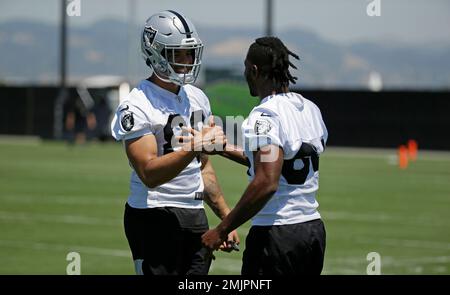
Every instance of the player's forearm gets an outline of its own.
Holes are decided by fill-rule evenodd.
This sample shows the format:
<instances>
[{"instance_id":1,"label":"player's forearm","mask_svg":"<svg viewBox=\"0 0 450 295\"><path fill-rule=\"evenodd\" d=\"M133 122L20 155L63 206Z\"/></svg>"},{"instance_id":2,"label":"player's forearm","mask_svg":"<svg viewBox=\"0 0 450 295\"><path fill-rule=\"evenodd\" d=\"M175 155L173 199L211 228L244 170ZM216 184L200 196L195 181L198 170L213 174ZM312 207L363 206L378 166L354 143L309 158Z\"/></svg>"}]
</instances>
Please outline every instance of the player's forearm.
<instances>
[{"instance_id":1,"label":"player's forearm","mask_svg":"<svg viewBox=\"0 0 450 295\"><path fill-rule=\"evenodd\" d=\"M225 217L230 211L230 210L224 199L223 194L217 182L209 181L205 183L204 196L204 200L217 216L221 219L225 218Z\"/></svg>"},{"instance_id":2,"label":"player's forearm","mask_svg":"<svg viewBox=\"0 0 450 295\"><path fill-rule=\"evenodd\" d=\"M187 167L198 154L197 152L191 151L184 151L180 151L172 152L163 156L154 158L148 161L142 173L143 177L143 181L149 188L154 188L167 182L171 180L176 177L179 173Z\"/></svg>"},{"instance_id":3,"label":"player's forearm","mask_svg":"<svg viewBox=\"0 0 450 295\"><path fill-rule=\"evenodd\" d=\"M234 145L228 144L225 145L224 151L219 154L226 158L248 167L250 166L250 163L245 155L243 150L239 147Z\"/></svg>"},{"instance_id":4,"label":"player's forearm","mask_svg":"<svg viewBox=\"0 0 450 295\"><path fill-rule=\"evenodd\" d=\"M265 184L263 180L258 180L254 179L249 185L240 200L235 207L222 221L217 227L220 232L224 234L227 234L249 220L261 210L277 190L277 185Z\"/></svg>"},{"instance_id":5,"label":"player's forearm","mask_svg":"<svg viewBox=\"0 0 450 295\"><path fill-rule=\"evenodd\" d=\"M214 170L208 158L202 155L202 161L204 164L202 170L202 176L204 184L204 200L217 216L222 220L230 211L230 210L223 196L223 193L218 183L216 175Z\"/></svg>"},{"instance_id":6,"label":"player's forearm","mask_svg":"<svg viewBox=\"0 0 450 295\"><path fill-rule=\"evenodd\" d=\"M225 201L223 195L212 197L211 198L211 193L205 190L205 194L204 192L205 197L205 201L215 214L217 216L221 219L225 218L230 211L230 210Z\"/></svg>"}]
</instances>

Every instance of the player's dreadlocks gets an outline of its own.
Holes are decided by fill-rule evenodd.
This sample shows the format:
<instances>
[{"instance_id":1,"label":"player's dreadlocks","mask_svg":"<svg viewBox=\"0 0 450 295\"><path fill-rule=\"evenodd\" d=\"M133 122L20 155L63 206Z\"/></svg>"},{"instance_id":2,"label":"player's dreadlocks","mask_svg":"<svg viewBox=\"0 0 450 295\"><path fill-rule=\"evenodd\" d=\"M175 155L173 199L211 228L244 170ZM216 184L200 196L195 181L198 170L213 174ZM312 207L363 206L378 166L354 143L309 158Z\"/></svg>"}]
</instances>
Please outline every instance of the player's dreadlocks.
<instances>
[{"instance_id":1,"label":"player's dreadlocks","mask_svg":"<svg viewBox=\"0 0 450 295\"><path fill-rule=\"evenodd\" d=\"M255 41L250 47L248 57L260 70L262 74L272 81L274 88L276 89L289 86L289 82L296 84L297 77L292 76L289 70L289 66L295 69L298 68L289 61L289 55L293 56L295 59L299 60L299 56L289 50L278 37L262 37L255 40Z\"/></svg>"}]
</instances>

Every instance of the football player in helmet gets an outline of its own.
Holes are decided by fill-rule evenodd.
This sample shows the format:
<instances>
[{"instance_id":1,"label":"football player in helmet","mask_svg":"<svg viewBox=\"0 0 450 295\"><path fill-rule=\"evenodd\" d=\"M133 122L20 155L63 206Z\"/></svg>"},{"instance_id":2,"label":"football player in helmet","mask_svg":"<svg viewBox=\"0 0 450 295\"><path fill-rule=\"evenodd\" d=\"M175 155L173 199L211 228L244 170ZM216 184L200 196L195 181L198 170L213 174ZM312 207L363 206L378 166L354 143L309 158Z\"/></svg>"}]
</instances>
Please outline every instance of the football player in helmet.
<instances>
[{"instance_id":1,"label":"football player in helmet","mask_svg":"<svg viewBox=\"0 0 450 295\"><path fill-rule=\"evenodd\" d=\"M172 83L179 86L194 83L198 76L201 64L203 49L203 45L194 26L191 21L175 11L165 11L151 17L147 20L143 31L141 43L141 50L147 65L153 69L155 77L154 78L167 83ZM192 61L179 57L183 54L193 59Z\"/></svg>"},{"instance_id":2,"label":"football player in helmet","mask_svg":"<svg viewBox=\"0 0 450 295\"><path fill-rule=\"evenodd\" d=\"M247 165L250 183L236 206L222 221L217 227L203 235L202 240L205 246L212 250L217 249L226 238L229 233L252 217L252 225L246 240L246 248L243 255L242 275L285 275L320 274L323 266L325 247L325 229L319 213L316 197L319 186L319 157L325 149L328 133L319 108L312 102L299 94L288 91L289 83L295 83L296 78L291 75L288 67L295 67L289 60L289 56L299 59L297 55L293 53L276 37L264 37L256 39L249 49L245 61L245 75L251 95L260 97L260 104L254 108L242 125L245 151L227 145L221 153L225 157Z\"/></svg>"},{"instance_id":3,"label":"football player in helmet","mask_svg":"<svg viewBox=\"0 0 450 295\"><path fill-rule=\"evenodd\" d=\"M111 123L112 133L115 139L123 141L131 168L130 193L125 208L124 224L126 234L138 274L204 275L208 273L211 261L211 256L208 250L202 247L201 235L208 230L208 223L203 204L203 199L220 219L224 218L230 210L226 203L216 178L214 170L204 150L223 146L226 139L220 127L214 126L209 101L205 94L198 88L192 85L197 79L201 65L203 45L192 22L177 11L167 10L153 15L147 19L141 35L141 50L146 63L152 70L151 77L143 80L122 100ZM224 251L231 251L233 243L240 243L237 233L233 230L221 247ZM190 131L192 139L181 145L178 139L186 136L185 130Z\"/></svg>"}]
</instances>

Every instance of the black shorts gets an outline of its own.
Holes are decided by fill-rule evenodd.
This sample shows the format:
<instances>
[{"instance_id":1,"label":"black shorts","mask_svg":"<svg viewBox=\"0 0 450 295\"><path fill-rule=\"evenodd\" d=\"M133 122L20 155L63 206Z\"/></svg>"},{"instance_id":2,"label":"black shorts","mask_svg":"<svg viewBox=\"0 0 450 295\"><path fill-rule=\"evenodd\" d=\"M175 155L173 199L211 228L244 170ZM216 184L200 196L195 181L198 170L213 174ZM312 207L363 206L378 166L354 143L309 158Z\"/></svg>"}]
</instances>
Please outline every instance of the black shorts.
<instances>
[{"instance_id":1,"label":"black shorts","mask_svg":"<svg viewBox=\"0 0 450 295\"><path fill-rule=\"evenodd\" d=\"M323 267L326 239L326 235L323 222L319 219L301 223L285 225L261 226L252 226L246 239L246 248L243 255L242 275L290 275L313 274L319 275Z\"/></svg>"},{"instance_id":2,"label":"black shorts","mask_svg":"<svg viewBox=\"0 0 450 295\"><path fill-rule=\"evenodd\" d=\"M208 230L208 222L204 209L189 209L168 207L141 209L133 208L126 203L125 208L124 221L125 233L135 262L141 259L142 271L144 274L157 275L207 275L209 270L211 259L207 249L203 248L201 242L201 235Z\"/></svg>"}]
</instances>

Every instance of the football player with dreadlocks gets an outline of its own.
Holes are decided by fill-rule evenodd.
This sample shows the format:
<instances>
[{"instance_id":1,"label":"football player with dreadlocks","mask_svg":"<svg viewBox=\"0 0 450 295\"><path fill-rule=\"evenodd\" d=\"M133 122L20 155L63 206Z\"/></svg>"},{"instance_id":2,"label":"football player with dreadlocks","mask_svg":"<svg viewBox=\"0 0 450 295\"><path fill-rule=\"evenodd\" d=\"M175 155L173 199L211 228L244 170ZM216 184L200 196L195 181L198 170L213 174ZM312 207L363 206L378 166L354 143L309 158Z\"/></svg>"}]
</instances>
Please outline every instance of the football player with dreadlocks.
<instances>
[{"instance_id":1,"label":"football player with dreadlocks","mask_svg":"<svg viewBox=\"0 0 450 295\"><path fill-rule=\"evenodd\" d=\"M141 35L141 49L146 63L153 71L150 77L141 81L120 104L111 125L113 138L123 141L126 153L131 167L130 192L125 208L124 223L126 236L130 246L137 274L172 275L204 275L208 273L211 261L211 254L201 245L201 235L208 230L208 223L203 204L204 199L219 218L224 218L230 211L224 199L208 156L201 152L206 150L211 151L215 147L223 147L226 140L222 130L212 122L203 126L211 116L209 100L201 90L191 85L196 81L201 64L203 45L192 22L180 13L169 10L152 15L146 22ZM227 251L231 251L233 243L240 243L236 231L231 231L221 249ZM178 138L186 135L184 130L190 131L192 139L180 145Z\"/></svg>"},{"instance_id":2,"label":"football player with dreadlocks","mask_svg":"<svg viewBox=\"0 0 450 295\"><path fill-rule=\"evenodd\" d=\"M202 243L211 250L217 249L227 237L228 233L252 218L252 225L246 240L246 246L243 256L242 275L283 275L320 274L323 267L325 244L325 229L319 213L316 198L319 176L319 157L324 150L327 137L327 130L318 107L313 103L299 94L288 91L288 85L296 80L289 71L289 67L296 68L289 60L289 56L299 59L297 55L292 52L276 37L264 37L258 39L250 46L245 61L245 75L251 95L260 97L260 104L254 108L242 126L244 141L244 151L240 150L228 144L220 154L239 163L247 165L250 183L236 206L222 221L219 225L202 236Z\"/></svg>"}]
</instances>

